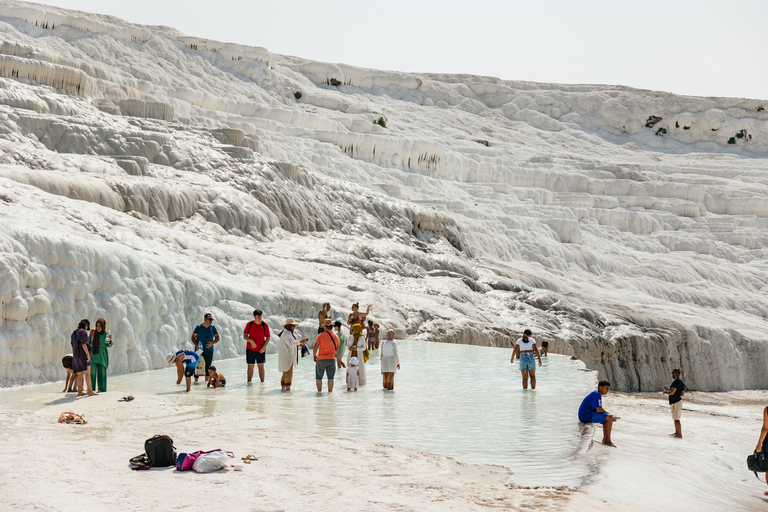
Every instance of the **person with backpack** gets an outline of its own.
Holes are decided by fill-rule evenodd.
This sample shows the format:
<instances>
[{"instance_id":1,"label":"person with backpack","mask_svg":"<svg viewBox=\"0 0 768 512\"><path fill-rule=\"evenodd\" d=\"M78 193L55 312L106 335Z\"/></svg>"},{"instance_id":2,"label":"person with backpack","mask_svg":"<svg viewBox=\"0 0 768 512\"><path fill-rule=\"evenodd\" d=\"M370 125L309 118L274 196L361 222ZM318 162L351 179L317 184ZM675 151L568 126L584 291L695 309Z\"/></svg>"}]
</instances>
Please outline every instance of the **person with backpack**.
<instances>
[{"instance_id":1,"label":"person with backpack","mask_svg":"<svg viewBox=\"0 0 768 512\"><path fill-rule=\"evenodd\" d=\"M761 431L760 432L757 445L755 449L755 453L757 454L765 452L768 450L768 406L763 409L762 419L763 418ZM765 474L766 483L768 484L768 471ZM768 491L764 491L764 495L768 497Z\"/></svg>"},{"instance_id":2,"label":"person with backpack","mask_svg":"<svg viewBox=\"0 0 768 512\"><path fill-rule=\"evenodd\" d=\"M292 383L293 368L298 359L298 353L297 349L299 345L304 346L308 339L299 339L294 328L299 324L293 318L289 318L285 321L283 330L279 333L277 342L278 364L279 371L282 372L281 383L281 389L285 391L289 391Z\"/></svg>"},{"instance_id":3,"label":"person with backpack","mask_svg":"<svg viewBox=\"0 0 768 512\"><path fill-rule=\"evenodd\" d=\"M254 319L246 325L243 335L246 342L247 382L251 383L254 371L254 364L258 365L259 378L262 383L265 381L265 371L264 367L265 361L266 348L270 340L270 333L269 326L262 319L263 311L256 309L253 313Z\"/></svg>"},{"instance_id":4,"label":"person with backpack","mask_svg":"<svg viewBox=\"0 0 768 512\"><path fill-rule=\"evenodd\" d=\"M518 339L515 345L511 359L512 364L517 356L520 361L519 366L522 376L522 381L523 389L528 389L528 381L530 376L531 388L535 390L536 386L536 379L535 375L536 367L534 358L538 358L538 366L542 365L541 357L536 345L536 341L531 337L532 333L530 329L526 329L523 334L522 338Z\"/></svg>"},{"instance_id":5,"label":"person with backpack","mask_svg":"<svg viewBox=\"0 0 768 512\"><path fill-rule=\"evenodd\" d=\"M338 337L333 331L333 322L330 318L326 318L324 325L324 332L318 335L313 348L313 357L316 364L315 376L318 393L322 391L322 381L324 374L327 374L328 390L329 393L333 391L335 373L337 366L337 352L340 342Z\"/></svg>"},{"instance_id":6,"label":"person with backpack","mask_svg":"<svg viewBox=\"0 0 768 512\"><path fill-rule=\"evenodd\" d=\"M216 328L213 324L213 316L209 313L204 314L204 322L195 328L191 339L196 351L202 350L202 356L205 362L204 374L206 383L209 381L208 371L213 361L214 345L219 342L220 338ZM197 383L199 376L195 374L195 380Z\"/></svg>"},{"instance_id":7,"label":"person with backpack","mask_svg":"<svg viewBox=\"0 0 768 512\"><path fill-rule=\"evenodd\" d=\"M183 376L186 380L186 391L189 392L191 388L191 379L195 374L195 369L199 362L200 356L195 352L185 349L170 353L165 357L168 364L175 364L177 368L177 386L181 383Z\"/></svg>"},{"instance_id":8,"label":"person with backpack","mask_svg":"<svg viewBox=\"0 0 768 512\"><path fill-rule=\"evenodd\" d=\"M91 331L90 335L91 355L91 384L93 389L96 389L98 383L98 392L107 392L107 371L109 364L108 351L107 349L113 345L111 334L106 329L106 321L102 318L98 318L95 324L95 329Z\"/></svg>"}]
</instances>

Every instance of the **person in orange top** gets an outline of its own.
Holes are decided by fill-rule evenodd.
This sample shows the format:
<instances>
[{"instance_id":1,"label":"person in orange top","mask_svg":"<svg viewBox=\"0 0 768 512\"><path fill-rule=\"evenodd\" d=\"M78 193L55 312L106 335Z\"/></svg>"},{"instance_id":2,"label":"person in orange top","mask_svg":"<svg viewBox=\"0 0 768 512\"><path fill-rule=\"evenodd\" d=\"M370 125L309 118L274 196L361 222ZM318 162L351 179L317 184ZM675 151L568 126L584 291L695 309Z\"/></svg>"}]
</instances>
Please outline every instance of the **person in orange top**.
<instances>
[{"instance_id":1,"label":"person in orange top","mask_svg":"<svg viewBox=\"0 0 768 512\"><path fill-rule=\"evenodd\" d=\"M338 336L332 331L333 323L331 319L327 318L324 322L324 332L318 335L313 348L313 357L316 364L316 369L315 374L318 393L322 391L322 383L323 375L327 374L329 393L333 391L335 373L338 361L337 352L340 342Z\"/></svg>"}]
</instances>

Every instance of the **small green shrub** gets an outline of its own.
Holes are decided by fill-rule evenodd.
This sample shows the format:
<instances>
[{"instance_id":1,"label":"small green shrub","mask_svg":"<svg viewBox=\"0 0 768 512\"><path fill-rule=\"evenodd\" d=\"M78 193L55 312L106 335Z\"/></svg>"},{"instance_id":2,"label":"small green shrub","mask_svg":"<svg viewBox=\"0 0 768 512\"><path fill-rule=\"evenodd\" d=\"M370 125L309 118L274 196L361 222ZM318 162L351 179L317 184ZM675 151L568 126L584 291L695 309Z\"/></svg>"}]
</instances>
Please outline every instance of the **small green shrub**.
<instances>
[{"instance_id":1,"label":"small green shrub","mask_svg":"<svg viewBox=\"0 0 768 512\"><path fill-rule=\"evenodd\" d=\"M730 144L736 144L736 140L735 137L732 137L728 139L727 143Z\"/></svg>"},{"instance_id":2,"label":"small green shrub","mask_svg":"<svg viewBox=\"0 0 768 512\"><path fill-rule=\"evenodd\" d=\"M384 128L387 128L386 121L383 117L379 117L377 120L373 121L374 124L378 124L380 126Z\"/></svg>"},{"instance_id":3,"label":"small green shrub","mask_svg":"<svg viewBox=\"0 0 768 512\"><path fill-rule=\"evenodd\" d=\"M656 131L655 135L660 136L667 134L667 130L663 127L661 127Z\"/></svg>"},{"instance_id":4,"label":"small green shrub","mask_svg":"<svg viewBox=\"0 0 768 512\"><path fill-rule=\"evenodd\" d=\"M756 110L758 111L756 112L760 112L764 110L765 110L763 106L761 105L762 106L758 106Z\"/></svg>"},{"instance_id":5,"label":"small green shrub","mask_svg":"<svg viewBox=\"0 0 768 512\"><path fill-rule=\"evenodd\" d=\"M299 91L297 91L293 94L296 100L300 100L301 96L302 98L302 93Z\"/></svg>"}]
</instances>

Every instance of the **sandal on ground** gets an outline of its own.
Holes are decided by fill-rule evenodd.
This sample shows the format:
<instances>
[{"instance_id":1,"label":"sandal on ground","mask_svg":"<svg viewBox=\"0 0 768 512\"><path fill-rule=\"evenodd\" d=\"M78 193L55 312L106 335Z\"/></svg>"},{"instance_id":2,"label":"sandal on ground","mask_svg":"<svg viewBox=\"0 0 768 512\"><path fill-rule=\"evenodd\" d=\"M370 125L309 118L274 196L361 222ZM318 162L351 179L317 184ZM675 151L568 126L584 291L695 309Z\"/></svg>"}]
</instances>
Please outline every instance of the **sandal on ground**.
<instances>
[{"instance_id":1,"label":"sandal on ground","mask_svg":"<svg viewBox=\"0 0 768 512\"><path fill-rule=\"evenodd\" d=\"M253 461L257 461L259 459L252 454L248 454L247 456L243 457L241 457L244 463L249 464Z\"/></svg>"},{"instance_id":2,"label":"sandal on ground","mask_svg":"<svg viewBox=\"0 0 768 512\"><path fill-rule=\"evenodd\" d=\"M118 400L118 402L128 402L133 400L134 399L133 395L128 395Z\"/></svg>"}]
</instances>

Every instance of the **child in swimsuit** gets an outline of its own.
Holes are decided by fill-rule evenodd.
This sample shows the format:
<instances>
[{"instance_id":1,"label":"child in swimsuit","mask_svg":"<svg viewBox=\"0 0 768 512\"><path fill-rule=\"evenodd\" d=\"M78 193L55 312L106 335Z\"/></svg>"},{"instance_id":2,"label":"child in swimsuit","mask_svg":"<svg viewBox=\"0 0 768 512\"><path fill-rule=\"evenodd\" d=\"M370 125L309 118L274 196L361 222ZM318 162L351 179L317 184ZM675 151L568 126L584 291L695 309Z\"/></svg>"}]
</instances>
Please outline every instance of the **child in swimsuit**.
<instances>
[{"instance_id":1,"label":"child in swimsuit","mask_svg":"<svg viewBox=\"0 0 768 512\"><path fill-rule=\"evenodd\" d=\"M211 386L215 388L220 387L224 387L226 384L226 380L222 373L217 372L215 366L209 366L209 380L206 387L211 387Z\"/></svg>"},{"instance_id":2,"label":"child in swimsuit","mask_svg":"<svg viewBox=\"0 0 768 512\"><path fill-rule=\"evenodd\" d=\"M375 346L375 329L373 321L369 320L368 323L368 327L366 328L367 338L367 345L369 351L374 350Z\"/></svg>"},{"instance_id":3,"label":"child in swimsuit","mask_svg":"<svg viewBox=\"0 0 768 512\"><path fill-rule=\"evenodd\" d=\"M377 349L379 348L380 340L380 326L378 323L374 323L373 328L374 326L374 348Z\"/></svg>"}]
</instances>

